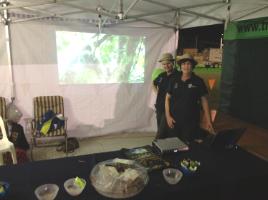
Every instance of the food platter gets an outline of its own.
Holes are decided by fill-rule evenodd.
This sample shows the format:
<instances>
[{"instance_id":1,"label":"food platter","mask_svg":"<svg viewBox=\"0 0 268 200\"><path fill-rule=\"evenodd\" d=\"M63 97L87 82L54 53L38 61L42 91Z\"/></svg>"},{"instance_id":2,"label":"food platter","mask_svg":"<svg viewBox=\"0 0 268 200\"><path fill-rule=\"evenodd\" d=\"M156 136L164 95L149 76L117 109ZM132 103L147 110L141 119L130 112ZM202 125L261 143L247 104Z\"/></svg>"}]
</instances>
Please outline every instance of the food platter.
<instances>
[{"instance_id":1,"label":"food platter","mask_svg":"<svg viewBox=\"0 0 268 200\"><path fill-rule=\"evenodd\" d=\"M142 166L136 162L132 160L120 159L116 158L116 159L109 160L101 162L94 166L90 174L90 179L93 186L97 192L104 196L112 198L128 198L136 195L142 191L147 184L149 180L148 174L146 169Z\"/></svg>"}]
</instances>

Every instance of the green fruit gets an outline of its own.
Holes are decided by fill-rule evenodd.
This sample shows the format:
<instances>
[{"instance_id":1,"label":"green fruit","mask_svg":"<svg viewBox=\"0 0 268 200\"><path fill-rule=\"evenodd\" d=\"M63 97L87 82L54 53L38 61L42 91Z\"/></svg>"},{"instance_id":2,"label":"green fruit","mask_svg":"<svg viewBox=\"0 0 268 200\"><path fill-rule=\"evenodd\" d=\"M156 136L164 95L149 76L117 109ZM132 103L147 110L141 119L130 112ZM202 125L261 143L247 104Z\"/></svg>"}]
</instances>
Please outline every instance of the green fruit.
<instances>
[{"instance_id":1,"label":"green fruit","mask_svg":"<svg viewBox=\"0 0 268 200\"><path fill-rule=\"evenodd\" d=\"M4 193L5 191L4 187L1 185L0 186L0 193Z\"/></svg>"},{"instance_id":2,"label":"green fruit","mask_svg":"<svg viewBox=\"0 0 268 200\"><path fill-rule=\"evenodd\" d=\"M195 166L195 162L194 161L190 161L190 166L194 167Z\"/></svg>"},{"instance_id":3,"label":"green fruit","mask_svg":"<svg viewBox=\"0 0 268 200\"><path fill-rule=\"evenodd\" d=\"M195 167L190 166L189 169L189 170L193 171L193 172L197 170L197 169L196 165Z\"/></svg>"},{"instance_id":4,"label":"green fruit","mask_svg":"<svg viewBox=\"0 0 268 200\"><path fill-rule=\"evenodd\" d=\"M187 168L189 164L190 163L186 160L182 160L181 162L181 166Z\"/></svg>"},{"instance_id":5,"label":"green fruit","mask_svg":"<svg viewBox=\"0 0 268 200\"><path fill-rule=\"evenodd\" d=\"M182 162L181 165L182 167L187 168L187 164L186 166L185 163Z\"/></svg>"}]
</instances>

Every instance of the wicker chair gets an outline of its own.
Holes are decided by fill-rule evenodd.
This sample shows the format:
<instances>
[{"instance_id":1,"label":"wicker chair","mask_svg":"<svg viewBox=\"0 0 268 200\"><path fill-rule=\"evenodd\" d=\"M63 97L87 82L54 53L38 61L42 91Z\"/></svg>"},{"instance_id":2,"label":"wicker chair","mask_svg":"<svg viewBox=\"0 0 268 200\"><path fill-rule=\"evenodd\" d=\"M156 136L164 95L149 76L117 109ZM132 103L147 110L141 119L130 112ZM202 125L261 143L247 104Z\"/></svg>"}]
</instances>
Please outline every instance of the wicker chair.
<instances>
[{"instance_id":1,"label":"wicker chair","mask_svg":"<svg viewBox=\"0 0 268 200\"><path fill-rule=\"evenodd\" d=\"M46 138L51 137L58 137L63 136L65 139L65 147L67 150L67 118L64 117L64 102L63 97L59 96L38 96L33 99L34 107L34 117L31 121L31 133L32 137L31 154L32 160L33 158L33 149L34 147L47 146L51 146L53 145L45 144L41 144L43 145L38 144L37 140ZM43 116L50 110L54 112L56 114L62 114L63 116L64 122L64 126L57 129L50 130L45 134L40 133L40 130L38 130L38 125L42 119ZM66 150L66 156L68 152Z\"/></svg>"}]
</instances>

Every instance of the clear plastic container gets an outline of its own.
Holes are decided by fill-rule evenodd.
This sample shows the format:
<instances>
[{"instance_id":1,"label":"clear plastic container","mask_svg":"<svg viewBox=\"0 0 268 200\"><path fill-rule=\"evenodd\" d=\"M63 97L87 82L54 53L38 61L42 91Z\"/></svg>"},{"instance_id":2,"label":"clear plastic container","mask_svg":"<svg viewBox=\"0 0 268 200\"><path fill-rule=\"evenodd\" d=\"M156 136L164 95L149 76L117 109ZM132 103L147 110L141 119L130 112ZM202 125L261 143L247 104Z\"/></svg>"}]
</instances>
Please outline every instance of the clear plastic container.
<instances>
[{"instance_id":1,"label":"clear plastic container","mask_svg":"<svg viewBox=\"0 0 268 200\"><path fill-rule=\"evenodd\" d=\"M81 194L84 189L86 185L86 181L84 179L80 178L82 182L83 181L84 182L83 186L78 186L80 185L75 184L75 178L71 178L67 180L64 183L64 187L68 194L72 196L77 196Z\"/></svg>"},{"instance_id":2,"label":"clear plastic container","mask_svg":"<svg viewBox=\"0 0 268 200\"><path fill-rule=\"evenodd\" d=\"M59 187L55 184L45 184L40 186L35 189L35 194L38 199L39 200L54 200L56 197L59 190Z\"/></svg>"},{"instance_id":3,"label":"clear plastic container","mask_svg":"<svg viewBox=\"0 0 268 200\"><path fill-rule=\"evenodd\" d=\"M183 176L182 172L180 170L173 168L166 168L168 169L164 169L163 172L164 179L170 184L176 184L180 181Z\"/></svg>"},{"instance_id":4,"label":"clear plastic container","mask_svg":"<svg viewBox=\"0 0 268 200\"><path fill-rule=\"evenodd\" d=\"M146 169L135 161L122 159L114 159L98 163L92 170L90 175L90 179L92 184L96 190L98 192L102 195L107 197L114 198L128 198L136 195L142 191L147 184L149 180L148 174Z\"/></svg>"}]
</instances>

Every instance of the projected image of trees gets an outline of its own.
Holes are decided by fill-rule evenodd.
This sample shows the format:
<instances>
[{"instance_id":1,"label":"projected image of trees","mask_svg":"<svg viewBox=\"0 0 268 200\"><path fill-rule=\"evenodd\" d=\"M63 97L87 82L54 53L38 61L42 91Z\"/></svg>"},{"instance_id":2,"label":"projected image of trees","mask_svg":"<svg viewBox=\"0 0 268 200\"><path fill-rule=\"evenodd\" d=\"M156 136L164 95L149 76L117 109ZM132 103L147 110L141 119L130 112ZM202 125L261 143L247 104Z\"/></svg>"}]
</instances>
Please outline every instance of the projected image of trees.
<instances>
[{"instance_id":1,"label":"projected image of trees","mask_svg":"<svg viewBox=\"0 0 268 200\"><path fill-rule=\"evenodd\" d=\"M60 84L79 84L102 83L139 83L144 82L145 43L145 37L138 36L114 35L87 33L56 31L58 67L59 79Z\"/></svg>"}]
</instances>

